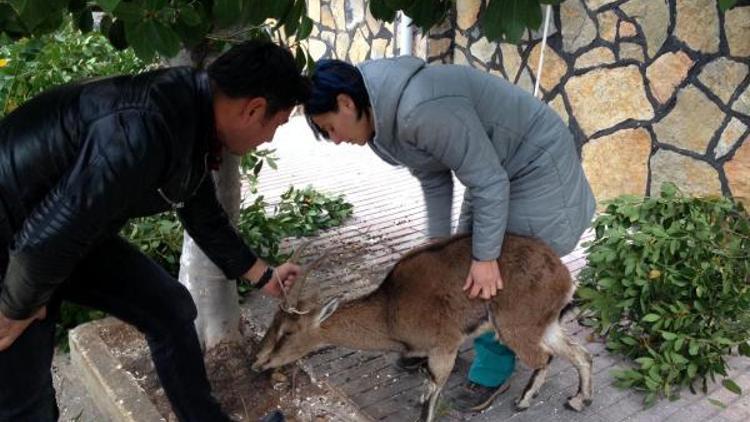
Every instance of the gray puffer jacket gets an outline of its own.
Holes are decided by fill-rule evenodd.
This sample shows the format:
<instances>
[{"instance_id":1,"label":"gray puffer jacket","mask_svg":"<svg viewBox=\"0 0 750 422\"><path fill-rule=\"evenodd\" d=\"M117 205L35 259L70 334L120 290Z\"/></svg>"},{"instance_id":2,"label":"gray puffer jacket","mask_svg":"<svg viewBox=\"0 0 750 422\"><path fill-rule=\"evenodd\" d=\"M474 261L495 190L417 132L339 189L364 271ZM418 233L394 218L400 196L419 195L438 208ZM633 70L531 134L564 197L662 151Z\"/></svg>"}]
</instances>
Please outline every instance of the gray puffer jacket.
<instances>
[{"instance_id":1,"label":"gray puffer jacket","mask_svg":"<svg viewBox=\"0 0 750 422\"><path fill-rule=\"evenodd\" d=\"M582 232L589 226L595 207L594 198L581 166L571 133L554 111L525 91L500 78L465 66L449 65L426 66L422 60L411 56L364 62L360 67L373 109L376 135L369 145L379 156L391 164L407 166L421 182L427 203L429 236L449 235L452 192L451 171L466 188L472 211L474 259L491 261L500 255L505 231L538 237L546 241L561 255L572 251Z\"/></svg>"}]
</instances>

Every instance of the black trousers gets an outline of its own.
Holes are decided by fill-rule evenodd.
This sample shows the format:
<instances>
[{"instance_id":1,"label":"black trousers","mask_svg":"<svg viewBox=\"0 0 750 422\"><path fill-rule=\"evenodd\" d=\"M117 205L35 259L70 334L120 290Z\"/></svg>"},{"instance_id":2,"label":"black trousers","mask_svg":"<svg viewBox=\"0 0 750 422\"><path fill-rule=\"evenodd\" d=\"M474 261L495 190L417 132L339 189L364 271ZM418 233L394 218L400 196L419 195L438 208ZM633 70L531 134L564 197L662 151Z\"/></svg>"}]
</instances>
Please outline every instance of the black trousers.
<instances>
[{"instance_id":1,"label":"black trousers","mask_svg":"<svg viewBox=\"0 0 750 422\"><path fill-rule=\"evenodd\" d=\"M65 283L59 287L52 302L48 306L47 320L33 322L11 347L0 353L0 421L56 421L58 413L50 370L53 355L55 320L61 299L101 310L132 325L145 334L159 378L176 414L181 421L225 421L229 420L212 396L194 323L196 307L187 289L178 282L157 264L119 237L113 236L97 244ZM0 242L0 274L4 276L8 260L6 242Z\"/></svg>"}]
</instances>

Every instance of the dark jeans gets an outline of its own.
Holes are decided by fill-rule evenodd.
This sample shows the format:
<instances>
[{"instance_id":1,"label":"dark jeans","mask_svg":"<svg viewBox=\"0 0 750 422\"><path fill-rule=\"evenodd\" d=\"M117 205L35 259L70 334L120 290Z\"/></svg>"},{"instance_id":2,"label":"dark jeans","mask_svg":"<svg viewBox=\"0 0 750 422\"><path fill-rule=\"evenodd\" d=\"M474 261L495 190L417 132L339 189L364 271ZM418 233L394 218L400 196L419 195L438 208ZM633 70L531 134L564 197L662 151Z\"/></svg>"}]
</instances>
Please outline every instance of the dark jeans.
<instances>
[{"instance_id":1,"label":"dark jeans","mask_svg":"<svg viewBox=\"0 0 750 422\"><path fill-rule=\"evenodd\" d=\"M111 237L96 245L65 283L59 287L52 302L48 306L49 318L32 323L10 348L0 352L0 421L56 421L58 414L50 370L54 345L54 318L62 299L104 311L132 325L145 334L159 378L176 414L181 421L225 421L229 420L211 394L201 351L193 321L196 316L196 308L188 291L158 265L119 237ZM0 256L0 274L4 276L7 265L7 248L2 241Z\"/></svg>"}]
</instances>

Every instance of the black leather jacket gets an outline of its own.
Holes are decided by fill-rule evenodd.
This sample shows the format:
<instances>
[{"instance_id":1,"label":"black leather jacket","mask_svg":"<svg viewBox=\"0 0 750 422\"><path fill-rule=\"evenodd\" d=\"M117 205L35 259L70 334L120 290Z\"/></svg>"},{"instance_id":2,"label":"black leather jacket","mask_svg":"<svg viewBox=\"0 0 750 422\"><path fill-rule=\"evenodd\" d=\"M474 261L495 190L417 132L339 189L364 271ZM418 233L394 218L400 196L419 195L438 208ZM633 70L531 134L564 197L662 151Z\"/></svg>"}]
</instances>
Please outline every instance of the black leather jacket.
<instances>
[{"instance_id":1,"label":"black leather jacket","mask_svg":"<svg viewBox=\"0 0 750 422\"><path fill-rule=\"evenodd\" d=\"M13 238L8 243L9 259L0 296L0 312L13 319L26 318L48 301L55 288L68 277L76 265L99 240L118 232L128 219L162 212L181 204L177 212L185 228L211 260L230 278L238 277L251 267L256 258L237 233L216 198L213 181L206 164L215 135L210 81L205 73L185 67L153 71L135 76L123 76L58 87L33 99L0 121L0 224L4 218Z\"/></svg>"}]
</instances>

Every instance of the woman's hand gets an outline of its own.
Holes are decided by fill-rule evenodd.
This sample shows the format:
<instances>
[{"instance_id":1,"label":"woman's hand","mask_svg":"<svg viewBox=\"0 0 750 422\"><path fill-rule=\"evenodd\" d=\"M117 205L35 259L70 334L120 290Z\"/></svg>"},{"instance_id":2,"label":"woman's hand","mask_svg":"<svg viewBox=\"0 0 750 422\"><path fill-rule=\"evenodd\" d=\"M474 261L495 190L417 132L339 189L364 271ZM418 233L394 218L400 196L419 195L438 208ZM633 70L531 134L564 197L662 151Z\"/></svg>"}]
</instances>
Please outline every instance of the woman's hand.
<instances>
[{"instance_id":1,"label":"woman's hand","mask_svg":"<svg viewBox=\"0 0 750 422\"><path fill-rule=\"evenodd\" d=\"M503 289L503 282L500 273L499 266L497 260L487 261L480 261L472 260L472 264L463 289L464 291L468 291L469 298L473 299L479 296L483 299L489 299L495 296L499 290Z\"/></svg>"}]
</instances>

